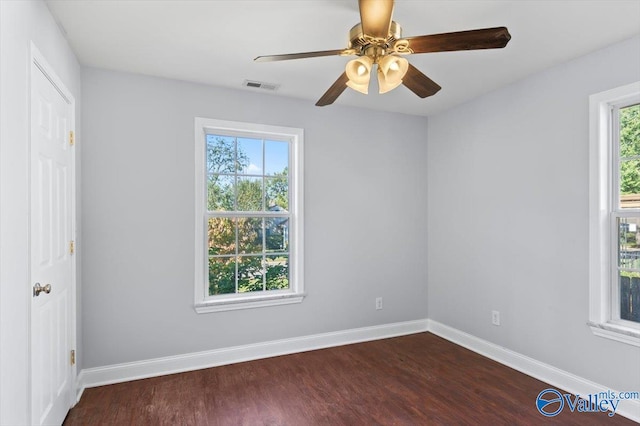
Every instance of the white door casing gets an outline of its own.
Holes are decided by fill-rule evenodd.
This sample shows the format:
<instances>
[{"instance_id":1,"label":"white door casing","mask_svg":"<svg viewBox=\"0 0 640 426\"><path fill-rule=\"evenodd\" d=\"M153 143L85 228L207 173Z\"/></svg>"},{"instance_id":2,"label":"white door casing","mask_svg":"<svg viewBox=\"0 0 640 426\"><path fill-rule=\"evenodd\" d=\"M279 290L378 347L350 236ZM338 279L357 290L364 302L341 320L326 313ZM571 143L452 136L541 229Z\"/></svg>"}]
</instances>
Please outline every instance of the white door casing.
<instances>
[{"instance_id":1,"label":"white door casing","mask_svg":"<svg viewBox=\"0 0 640 426\"><path fill-rule=\"evenodd\" d=\"M40 292L38 296L31 289L31 421L32 425L61 424L75 400L75 367L71 362L71 352L75 345L75 257L72 251L72 242L75 238L75 155L71 140L74 129L74 100L36 48L32 45L31 86L30 179L30 272L32 289L37 284L43 287L50 285L50 292Z\"/></svg>"}]
</instances>

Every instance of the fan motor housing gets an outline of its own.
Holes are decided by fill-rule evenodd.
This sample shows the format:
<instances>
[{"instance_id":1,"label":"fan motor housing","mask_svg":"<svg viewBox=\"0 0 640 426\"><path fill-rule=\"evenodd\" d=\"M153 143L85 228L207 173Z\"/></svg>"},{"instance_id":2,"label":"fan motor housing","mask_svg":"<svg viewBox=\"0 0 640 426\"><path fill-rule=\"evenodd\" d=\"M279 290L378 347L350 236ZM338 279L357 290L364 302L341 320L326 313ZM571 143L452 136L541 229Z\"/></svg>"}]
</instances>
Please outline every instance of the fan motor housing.
<instances>
[{"instance_id":1,"label":"fan motor housing","mask_svg":"<svg viewBox=\"0 0 640 426\"><path fill-rule=\"evenodd\" d=\"M372 45L374 45L385 50L391 46L402 37L402 27L396 22L392 20L390 27L388 37L385 39L377 39L363 33L361 22L352 27L349 33L349 48L354 49L361 55Z\"/></svg>"}]
</instances>

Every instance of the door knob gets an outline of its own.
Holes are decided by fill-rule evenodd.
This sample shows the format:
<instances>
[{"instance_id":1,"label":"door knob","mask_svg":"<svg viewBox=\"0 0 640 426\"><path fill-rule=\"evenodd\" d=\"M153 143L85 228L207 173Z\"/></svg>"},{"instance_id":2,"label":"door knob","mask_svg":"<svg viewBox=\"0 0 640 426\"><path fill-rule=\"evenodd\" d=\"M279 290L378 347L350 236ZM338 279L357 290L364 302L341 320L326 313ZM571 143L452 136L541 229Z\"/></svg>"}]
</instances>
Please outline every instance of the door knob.
<instances>
[{"instance_id":1,"label":"door knob","mask_svg":"<svg viewBox=\"0 0 640 426\"><path fill-rule=\"evenodd\" d=\"M45 286L41 286L40 283L36 283L33 288L33 295L34 297L39 296L40 293L43 292L47 294L51 293L51 288L52 288L51 284L46 284Z\"/></svg>"}]
</instances>

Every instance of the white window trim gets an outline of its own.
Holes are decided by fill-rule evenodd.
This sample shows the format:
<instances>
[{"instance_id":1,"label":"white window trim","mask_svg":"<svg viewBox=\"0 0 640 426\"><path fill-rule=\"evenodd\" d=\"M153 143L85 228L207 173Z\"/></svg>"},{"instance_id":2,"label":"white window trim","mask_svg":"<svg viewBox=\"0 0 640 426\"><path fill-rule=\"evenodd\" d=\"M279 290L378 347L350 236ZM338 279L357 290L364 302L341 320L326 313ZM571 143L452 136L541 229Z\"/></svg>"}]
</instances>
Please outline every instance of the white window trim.
<instances>
[{"instance_id":1,"label":"white window trim","mask_svg":"<svg viewBox=\"0 0 640 426\"><path fill-rule=\"evenodd\" d=\"M304 268L303 209L304 205L303 192L303 129L196 117L195 122L195 294L194 307L197 313L206 313L299 303L304 299ZM205 177L206 149L204 141L207 133L225 133L251 135L274 135L278 140L287 139L290 143L290 220L290 289L271 291L258 294L251 293L222 295L212 298L208 296L208 262L205 262L206 246L206 215L205 198L206 190Z\"/></svg>"},{"instance_id":2,"label":"white window trim","mask_svg":"<svg viewBox=\"0 0 640 426\"><path fill-rule=\"evenodd\" d=\"M611 107L622 104L640 101L640 81L628 85L599 93L590 96L590 168L589 189L590 193L589 272L589 319L588 324L595 335L636 346L640 346L640 329L612 319L612 252L611 241L614 230L611 224L612 201L617 199L616 189L618 185L613 181L612 162L614 151L611 143L612 133Z\"/></svg>"}]
</instances>

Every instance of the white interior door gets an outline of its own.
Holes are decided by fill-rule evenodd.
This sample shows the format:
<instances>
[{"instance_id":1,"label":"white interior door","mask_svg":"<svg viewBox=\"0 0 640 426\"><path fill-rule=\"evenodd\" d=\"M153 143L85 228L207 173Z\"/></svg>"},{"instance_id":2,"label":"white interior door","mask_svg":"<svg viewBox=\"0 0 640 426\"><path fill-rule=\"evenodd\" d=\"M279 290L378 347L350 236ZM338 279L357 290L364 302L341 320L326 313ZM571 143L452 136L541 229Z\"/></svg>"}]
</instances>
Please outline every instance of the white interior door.
<instances>
[{"instance_id":1,"label":"white interior door","mask_svg":"<svg viewBox=\"0 0 640 426\"><path fill-rule=\"evenodd\" d=\"M30 221L31 279L33 288L31 311L31 357L32 425L61 424L73 402L74 384L74 372L71 362L71 353L73 340L75 300L74 267L72 244L74 229L74 162L73 147L70 143L73 120L73 105L69 98L63 95L63 89L51 82L57 80L46 67L34 60L31 71L31 200Z\"/></svg>"}]
</instances>

